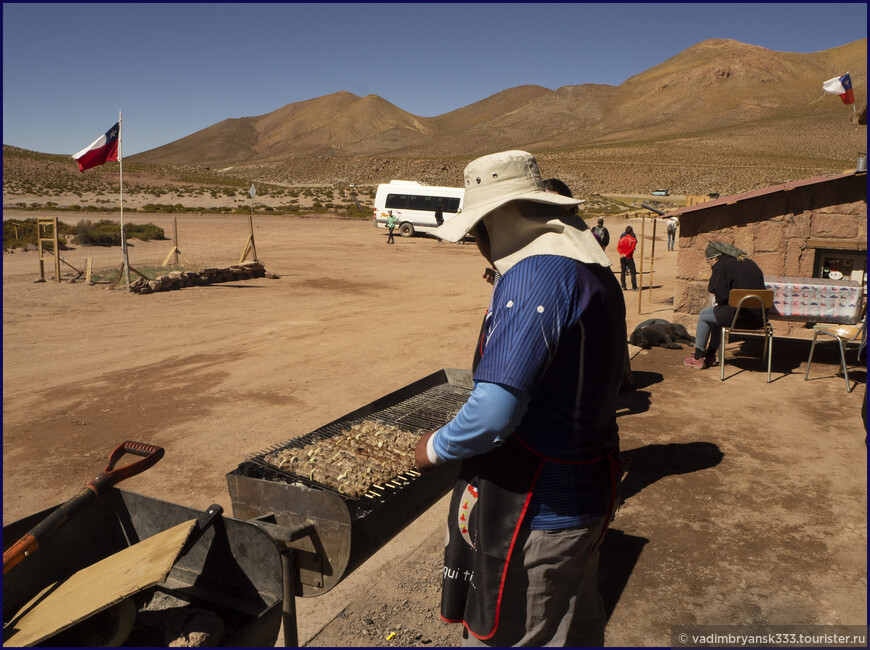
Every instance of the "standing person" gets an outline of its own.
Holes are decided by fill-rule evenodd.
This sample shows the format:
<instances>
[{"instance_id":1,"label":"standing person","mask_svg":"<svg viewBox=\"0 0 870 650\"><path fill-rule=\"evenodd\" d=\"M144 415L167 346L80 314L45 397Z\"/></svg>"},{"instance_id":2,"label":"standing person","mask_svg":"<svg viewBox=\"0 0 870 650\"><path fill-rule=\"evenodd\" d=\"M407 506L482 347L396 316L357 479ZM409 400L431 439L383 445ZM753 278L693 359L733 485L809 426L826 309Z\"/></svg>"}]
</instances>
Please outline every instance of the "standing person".
<instances>
[{"instance_id":1,"label":"standing person","mask_svg":"<svg viewBox=\"0 0 870 650\"><path fill-rule=\"evenodd\" d=\"M436 223L436 227L442 226L444 222L443 213L443 205L440 201L436 208L434 216ZM437 238L438 244L443 243L443 240Z\"/></svg>"},{"instance_id":2,"label":"standing person","mask_svg":"<svg viewBox=\"0 0 870 650\"><path fill-rule=\"evenodd\" d=\"M617 251L620 255L621 269L621 285L623 290L627 290L626 283L626 274L629 270L631 274L632 290L637 290L636 269L635 263L633 259L633 255L637 244L637 240L631 226L626 226L626 230L620 238L617 245Z\"/></svg>"},{"instance_id":3,"label":"standing person","mask_svg":"<svg viewBox=\"0 0 870 650\"><path fill-rule=\"evenodd\" d=\"M701 311L699 315L696 330L694 355L685 359L683 364L700 370L715 365L717 351L721 341L720 328L731 325L736 313L736 307L728 306L730 289L766 289L763 273L756 263L749 259L747 253L732 245L719 241L710 241L705 250L705 258L712 270L711 277L708 284L708 291L714 295L716 304ZM741 309L741 318L736 326L749 329L762 326L761 309Z\"/></svg>"},{"instance_id":4,"label":"standing person","mask_svg":"<svg viewBox=\"0 0 870 650\"><path fill-rule=\"evenodd\" d=\"M597 587L598 549L616 504L620 471L616 407L626 335L624 303L607 258L582 219L568 211L577 201L545 191L534 156L519 150L481 157L465 167L465 210L436 231L436 236L455 242L471 230L483 257L502 274L494 290L483 355L474 375L475 389L452 422L421 437L416 449L416 464L422 472L448 461L462 461L450 508L441 601L442 619L465 625L463 645L497 646L602 645L606 617Z\"/></svg>"},{"instance_id":5,"label":"standing person","mask_svg":"<svg viewBox=\"0 0 870 650\"><path fill-rule=\"evenodd\" d=\"M604 225L604 218L599 218L596 226L592 227L592 231L598 240L603 249L605 250L610 240L608 229Z\"/></svg>"},{"instance_id":6,"label":"standing person","mask_svg":"<svg viewBox=\"0 0 870 650\"><path fill-rule=\"evenodd\" d=\"M671 216L666 223L667 239L668 251L673 251L675 246L675 240L678 224L678 220L675 216Z\"/></svg>"},{"instance_id":7,"label":"standing person","mask_svg":"<svg viewBox=\"0 0 870 650\"><path fill-rule=\"evenodd\" d=\"M387 244L394 244L394 234L393 234L395 226L398 221L397 217L393 215L393 211L391 209L388 213L388 218L386 224L388 231L388 235Z\"/></svg>"}]
</instances>

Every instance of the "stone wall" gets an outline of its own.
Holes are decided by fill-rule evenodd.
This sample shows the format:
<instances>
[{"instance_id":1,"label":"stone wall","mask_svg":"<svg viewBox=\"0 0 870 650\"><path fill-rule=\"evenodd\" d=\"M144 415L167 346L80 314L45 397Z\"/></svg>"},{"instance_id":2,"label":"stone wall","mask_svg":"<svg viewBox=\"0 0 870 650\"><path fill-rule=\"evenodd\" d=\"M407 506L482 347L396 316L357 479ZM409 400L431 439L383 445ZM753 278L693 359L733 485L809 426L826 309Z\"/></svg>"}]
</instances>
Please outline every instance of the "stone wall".
<instances>
[{"instance_id":1,"label":"stone wall","mask_svg":"<svg viewBox=\"0 0 870 650\"><path fill-rule=\"evenodd\" d=\"M784 191L744 199L733 204L695 210L680 217L677 269L674 300L674 320L694 331L699 311L711 304L711 295L706 291L711 269L704 259L704 250L709 240L721 240L746 250L767 276L813 277L816 249L807 245L814 239L832 243L825 248L837 248L840 241L845 249L859 248L866 252L867 231L866 174L860 174L817 183ZM774 326L777 336L812 337L812 332L801 323L777 321Z\"/></svg>"},{"instance_id":2,"label":"stone wall","mask_svg":"<svg viewBox=\"0 0 870 650\"><path fill-rule=\"evenodd\" d=\"M145 294L168 291L197 286L206 286L211 284L244 280L256 278L278 278L275 274L267 272L261 263L250 261L224 268L207 268L200 271L175 271L150 279L141 277L130 283L129 289L132 293Z\"/></svg>"}]
</instances>

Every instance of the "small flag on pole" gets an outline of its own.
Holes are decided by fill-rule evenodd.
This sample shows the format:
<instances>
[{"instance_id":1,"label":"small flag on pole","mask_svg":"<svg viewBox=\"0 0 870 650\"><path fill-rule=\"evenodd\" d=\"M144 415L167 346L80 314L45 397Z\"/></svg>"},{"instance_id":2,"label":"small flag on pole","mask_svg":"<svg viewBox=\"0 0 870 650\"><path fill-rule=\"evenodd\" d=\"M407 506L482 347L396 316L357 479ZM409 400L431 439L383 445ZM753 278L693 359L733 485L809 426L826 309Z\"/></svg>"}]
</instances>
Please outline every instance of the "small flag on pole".
<instances>
[{"instance_id":1,"label":"small flag on pole","mask_svg":"<svg viewBox=\"0 0 870 650\"><path fill-rule=\"evenodd\" d=\"M109 161L118 161L120 123L116 123L111 129L101 136L85 149L72 156L78 163L81 172L93 167L104 164Z\"/></svg>"},{"instance_id":2,"label":"small flag on pole","mask_svg":"<svg viewBox=\"0 0 870 650\"><path fill-rule=\"evenodd\" d=\"M854 104L854 96L850 76L848 73L842 76L833 78L828 80L823 83L823 90L830 94L835 94L840 96L844 104Z\"/></svg>"}]
</instances>

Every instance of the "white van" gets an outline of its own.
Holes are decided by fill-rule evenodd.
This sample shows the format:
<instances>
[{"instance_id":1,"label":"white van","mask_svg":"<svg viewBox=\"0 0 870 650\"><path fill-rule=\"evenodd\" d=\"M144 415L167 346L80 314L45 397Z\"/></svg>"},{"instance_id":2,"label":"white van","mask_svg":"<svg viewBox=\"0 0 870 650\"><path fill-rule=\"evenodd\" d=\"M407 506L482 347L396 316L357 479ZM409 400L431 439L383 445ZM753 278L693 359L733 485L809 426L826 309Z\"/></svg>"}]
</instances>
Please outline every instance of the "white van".
<instances>
[{"instance_id":1,"label":"white van","mask_svg":"<svg viewBox=\"0 0 870 650\"><path fill-rule=\"evenodd\" d=\"M377 190L374 207L374 225L385 229L388 216L388 211L392 210L394 216L398 218L397 229L403 237L410 237L419 232L428 233L436 228L435 213L437 206L441 203L444 221L447 221L461 211L464 194L464 188L428 186L415 181L393 180L388 184L380 184Z\"/></svg>"}]
</instances>

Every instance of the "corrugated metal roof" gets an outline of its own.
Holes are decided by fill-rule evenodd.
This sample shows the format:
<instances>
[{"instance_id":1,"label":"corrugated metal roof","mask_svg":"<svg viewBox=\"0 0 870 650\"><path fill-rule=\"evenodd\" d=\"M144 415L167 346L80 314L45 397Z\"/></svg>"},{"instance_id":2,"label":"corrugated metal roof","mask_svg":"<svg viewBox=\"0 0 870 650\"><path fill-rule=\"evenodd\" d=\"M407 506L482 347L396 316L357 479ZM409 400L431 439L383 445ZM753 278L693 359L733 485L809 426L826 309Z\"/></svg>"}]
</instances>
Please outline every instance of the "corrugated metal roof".
<instances>
[{"instance_id":1,"label":"corrugated metal roof","mask_svg":"<svg viewBox=\"0 0 870 650\"><path fill-rule=\"evenodd\" d=\"M854 172L826 175L779 184L748 192L728 196L668 212L665 216L679 216L719 206L734 204L744 200L792 190L798 188L857 175L866 175L866 172Z\"/></svg>"}]
</instances>

